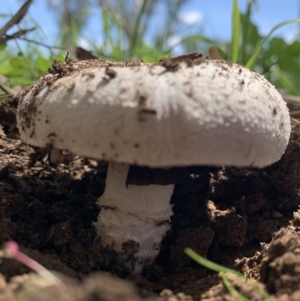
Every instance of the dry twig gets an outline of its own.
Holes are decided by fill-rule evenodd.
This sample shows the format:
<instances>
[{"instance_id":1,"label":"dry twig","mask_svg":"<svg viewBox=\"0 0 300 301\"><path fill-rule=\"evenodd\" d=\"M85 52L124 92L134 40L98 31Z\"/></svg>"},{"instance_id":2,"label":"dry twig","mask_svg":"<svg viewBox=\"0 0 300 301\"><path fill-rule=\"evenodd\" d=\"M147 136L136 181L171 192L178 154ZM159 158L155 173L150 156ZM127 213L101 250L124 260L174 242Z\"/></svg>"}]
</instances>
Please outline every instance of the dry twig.
<instances>
[{"instance_id":1,"label":"dry twig","mask_svg":"<svg viewBox=\"0 0 300 301\"><path fill-rule=\"evenodd\" d=\"M22 29L10 35L4 35L4 37L0 38L0 44L3 44L8 41L14 39L20 38L21 36L26 34L27 33L36 29L35 27L31 27L33 28L26 29Z\"/></svg>"},{"instance_id":2,"label":"dry twig","mask_svg":"<svg viewBox=\"0 0 300 301\"><path fill-rule=\"evenodd\" d=\"M23 18L27 12L29 7L33 0L29 0L24 3L24 4L18 11L15 15L13 15L11 19L0 29L0 38L3 38L6 34L9 29L20 22Z\"/></svg>"}]
</instances>

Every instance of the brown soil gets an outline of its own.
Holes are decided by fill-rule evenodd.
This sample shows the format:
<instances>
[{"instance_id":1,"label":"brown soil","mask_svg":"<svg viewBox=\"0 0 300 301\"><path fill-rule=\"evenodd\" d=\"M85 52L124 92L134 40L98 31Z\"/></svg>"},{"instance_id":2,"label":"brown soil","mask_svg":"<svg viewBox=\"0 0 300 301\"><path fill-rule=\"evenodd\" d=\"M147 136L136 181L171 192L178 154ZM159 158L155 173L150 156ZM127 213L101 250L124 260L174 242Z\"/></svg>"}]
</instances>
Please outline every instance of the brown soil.
<instances>
[{"instance_id":1,"label":"brown soil","mask_svg":"<svg viewBox=\"0 0 300 301\"><path fill-rule=\"evenodd\" d=\"M50 166L46 152L34 149L21 143L15 125L15 113L16 101L12 101L0 107L0 123L2 127L0 134L0 244L8 240L16 240L21 246L23 251L49 269L54 270L61 281L51 282L29 272L24 266L12 260L4 259L0 266L0 301L21 300L72 300L76 301L125 300L239 300L228 292L219 276L191 261L183 252L184 247L190 247L200 254L218 263L241 272L252 280L246 282L234 275L228 276L228 280L237 291L252 300L264 300L264 293L268 292L276 300L300 300L300 253L299 249L300 217L299 205L300 169L300 126L294 126L289 146L281 161L265 169L242 169L215 167L189 167L192 181L177 185L172 199L174 214L172 218L172 229L164 239L161 252L154 265L145 269L142 275L127 274L116 262L116 254L103 249L97 239L92 223L98 217L99 209L95 203L104 190L106 169L106 164L76 156L70 163ZM107 271L120 278L110 276Z\"/></svg>"}]
</instances>

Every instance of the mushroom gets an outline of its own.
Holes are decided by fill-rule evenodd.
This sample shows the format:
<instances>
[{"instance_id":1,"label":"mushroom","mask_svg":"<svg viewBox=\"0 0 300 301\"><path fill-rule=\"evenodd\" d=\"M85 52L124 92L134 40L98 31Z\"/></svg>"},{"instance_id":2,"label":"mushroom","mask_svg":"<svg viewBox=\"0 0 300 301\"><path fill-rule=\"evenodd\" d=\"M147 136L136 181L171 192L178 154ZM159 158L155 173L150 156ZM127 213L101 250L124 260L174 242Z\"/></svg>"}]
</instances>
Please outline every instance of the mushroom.
<instances>
[{"instance_id":1,"label":"mushroom","mask_svg":"<svg viewBox=\"0 0 300 301\"><path fill-rule=\"evenodd\" d=\"M170 218L172 214L172 206L170 202L175 183L154 183L150 185L138 186L127 181L128 173L132 166L165 169L198 165L223 165L241 167L263 167L278 161L286 149L290 134L290 122L288 110L280 94L264 77L239 65L225 61L204 59L197 55L189 55L171 59L163 60L155 64L135 63L114 63L104 60L95 60L61 63L56 61L48 73L31 86L20 98L17 114L18 126L21 138L26 143L39 147L51 146L56 149L65 150L80 155L107 161L108 165L105 191L98 201L101 211L95 226L103 246L114 249L119 255L119 259L124 266L137 273L141 272L144 266L152 262L159 253L162 240L170 228Z\"/></svg>"}]
</instances>

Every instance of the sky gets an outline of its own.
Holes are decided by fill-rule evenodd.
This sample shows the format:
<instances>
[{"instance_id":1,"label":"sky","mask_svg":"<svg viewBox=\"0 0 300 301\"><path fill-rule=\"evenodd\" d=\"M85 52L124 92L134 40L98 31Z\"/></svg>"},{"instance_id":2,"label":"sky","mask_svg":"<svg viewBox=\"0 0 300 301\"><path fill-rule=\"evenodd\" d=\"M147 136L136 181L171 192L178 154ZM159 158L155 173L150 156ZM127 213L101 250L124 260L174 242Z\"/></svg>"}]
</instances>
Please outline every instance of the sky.
<instances>
[{"instance_id":1,"label":"sky","mask_svg":"<svg viewBox=\"0 0 300 301\"><path fill-rule=\"evenodd\" d=\"M179 17L189 28L201 28L201 33L213 39L229 40L231 33L231 14L232 0L191 0L181 11ZM262 34L267 34L273 26L285 20L297 17L299 13L298 0L258 0L258 6L253 16L253 20L258 26ZM35 0L31 6L29 12L28 17L36 21L41 27L43 31L43 42L49 44L53 44L58 29L52 24L56 24L55 17L53 13L46 4L46 0ZM288 41L292 41L296 37L299 30L299 25L293 24L284 27L278 30L275 35L283 37ZM4 13L11 14L17 10L22 2L19 0L1 0L0 13ZM93 15L90 20L89 25L94 28L96 23L100 21L98 13ZM247 0L239 0L240 10L245 11ZM174 43L180 34L177 36L172 37L169 42L170 44ZM0 26L4 23L4 19L0 18ZM99 32L92 32L94 35L99 37ZM159 22L160 16L158 11L156 17ZM83 37L81 40L82 46L85 46ZM171 5L172 0L169 0Z\"/></svg>"},{"instance_id":2,"label":"sky","mask_svg":"<svg viewBox=\"0 0 300 301\"><path fill-rule=\"evenodd\" d=\"M193 12L197 12L201 14L202 18L201 22L207 22L206 30L209 36L228 39L231 33L231 16L232 0L195 0L185 9L184 13ZM297 0L258 0L258 6L253 15L253 20L258 26L262 34L266 34L277 24L288 19L297 18L298 14ZM296 33L297 25L292 26L288 26L277 32L279 34L288 38L294 33ZM239 5L242 12L244 12L248 1L246 0L239 0Z\"/></svg>"}]
</instances>

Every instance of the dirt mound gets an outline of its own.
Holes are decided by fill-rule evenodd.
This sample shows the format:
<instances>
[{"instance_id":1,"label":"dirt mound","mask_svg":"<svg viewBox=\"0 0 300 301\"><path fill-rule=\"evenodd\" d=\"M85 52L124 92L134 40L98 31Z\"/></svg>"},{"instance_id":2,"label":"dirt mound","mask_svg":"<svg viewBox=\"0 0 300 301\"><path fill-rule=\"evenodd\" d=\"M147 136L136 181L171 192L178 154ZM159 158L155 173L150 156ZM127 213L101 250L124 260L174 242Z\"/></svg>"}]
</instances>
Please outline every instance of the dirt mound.
<instances>
[{"instance_id":1,"label":"dirt mound","mask_svg":"<svg viewBox=\"0 0 300 301\"><path fill-rule=\"evenodd\" d=\"M191 167L192 182L177 184L172 200L173 206L172 229L164 239L161 253L153 265L145 269L142 275L130 274L116 263L116 253L102 249L92 224L100 213L95 201L104 191L107 164L76 156L69 164L49 165L47 153L22 144L17 135L15 124L15 100L0 108L0 192L1 209L0 228L0 244L8 240L15 240L22 246L22 250L47 268L63 274L64 287L53 285L44 290L45 284L35 275L26 276L27 268L11 260L4 260L0 266L1 278L0 300L20 300L18 296L22 296L23 300L40 300L41 294L56 293L54 300L118 300L121 293L123 300L200 300L237 300L227 290L218 276L190 260L183 252L184 247L190 247L202 255L225 266L239 271L260 283L245 282L233 276L228 277L232 285L251 300L263 300L261 295L255 293L253 286L258 285L280 300L291 300L299 295L299 222L300 214L297 210L300 203L299 193L300 181L300 126L294 127L287 151L279 162L265 169L242 169L217 167ZM102 274L92 274L98 271L108 271L137 285L138 289L127 282ZM273 242L266 248L274 236Z\"/></svg>"}]
</instances>

